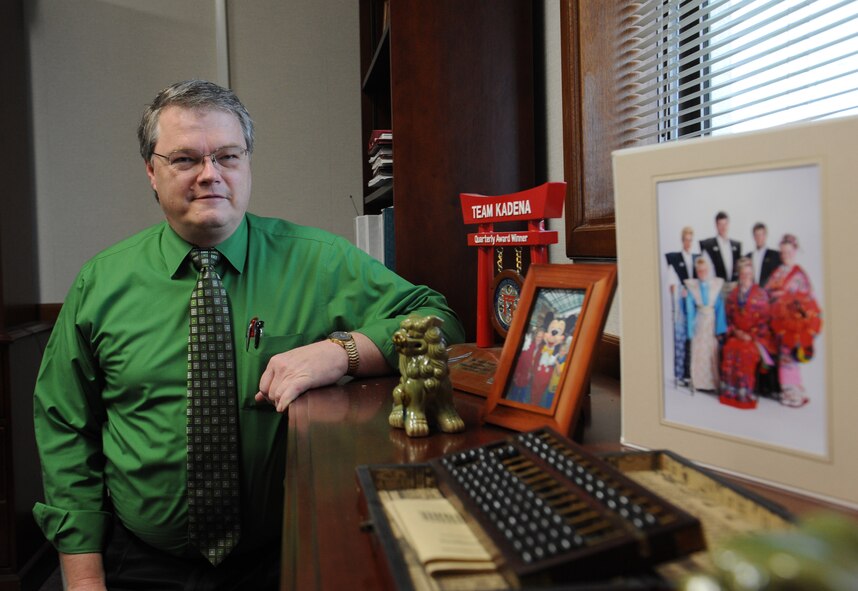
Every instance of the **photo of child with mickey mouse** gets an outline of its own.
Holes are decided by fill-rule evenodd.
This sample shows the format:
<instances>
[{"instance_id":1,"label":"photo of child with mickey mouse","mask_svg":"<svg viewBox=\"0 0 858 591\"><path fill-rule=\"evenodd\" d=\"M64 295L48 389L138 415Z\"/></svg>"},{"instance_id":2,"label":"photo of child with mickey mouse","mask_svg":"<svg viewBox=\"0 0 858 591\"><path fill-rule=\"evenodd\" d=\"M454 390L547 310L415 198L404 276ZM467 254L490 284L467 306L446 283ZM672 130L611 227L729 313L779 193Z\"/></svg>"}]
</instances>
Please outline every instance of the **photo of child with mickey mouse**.
<instances>
[{"instance_id":1,"label":"photo of child with mickey mouse","mask_svg":"<svg viewBox=\"0 0 858 591\"><path fill-rule=\"evenodd\" d=\"M585 293L583 290L556 289L541 289L538 293L528 323L528 329L517 358L507 390L504 396L505 400L547 408L551 408L554 403L555 394L560 383L572 343L574 331Z\"/></svg>"}]
</instances>

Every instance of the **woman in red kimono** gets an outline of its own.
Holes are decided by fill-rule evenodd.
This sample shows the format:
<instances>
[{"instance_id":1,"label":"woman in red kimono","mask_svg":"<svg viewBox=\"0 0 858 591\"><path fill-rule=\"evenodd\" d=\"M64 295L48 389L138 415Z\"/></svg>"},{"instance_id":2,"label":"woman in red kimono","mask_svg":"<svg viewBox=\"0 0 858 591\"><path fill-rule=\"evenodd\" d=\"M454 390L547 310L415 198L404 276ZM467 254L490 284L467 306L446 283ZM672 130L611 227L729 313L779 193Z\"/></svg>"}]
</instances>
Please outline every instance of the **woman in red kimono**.
<instances>
[{"instance_id":1,"label":"woman in red kimono","mask_svg":"<svg viewBox=\"0 0 858 591\"><path fill-rule=\"evenodd\" d=\"M725 306L728 326L727 337L722 350L720 401L724 404L744 409L756 408L757 398L754 392L758 365L762 361L769 366L773 365L772 356L776 351L769 327L770 314L769 297L766 291L754 282L754 273L751 259L744 257L738 260L738 284L727 297Z\"/></svg>"},{"instance_id":2,"label":"woman in red kimono","mask_svg":"<svg viewBox=\"0 0 858 591\"><path fill-rule=\"evenodd\" d=\"M813 296L810 282L808 276L796 262L796 253L799 246L795 235L787 234L782 238L780 245L782 264L772 274L766 284L766 290L769 294L771 307L771 327L777 342L778 352L778 372L781 388L780 403L793 407L803 407L808 401L801 379L800 363L809 360L813 354L813 339L820 332L822 323L819 308Z\"/></svg>"}]
</instances>

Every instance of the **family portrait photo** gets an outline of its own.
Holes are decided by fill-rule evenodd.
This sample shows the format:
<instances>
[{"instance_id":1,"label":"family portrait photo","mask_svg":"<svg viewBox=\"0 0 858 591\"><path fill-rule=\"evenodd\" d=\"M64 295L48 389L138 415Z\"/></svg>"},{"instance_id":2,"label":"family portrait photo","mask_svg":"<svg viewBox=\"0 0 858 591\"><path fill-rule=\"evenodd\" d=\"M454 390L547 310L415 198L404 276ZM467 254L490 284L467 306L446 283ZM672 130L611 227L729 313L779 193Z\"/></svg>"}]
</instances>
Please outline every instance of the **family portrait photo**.
<instances>
[{"instance_id":1,"label":"family portrait photo","mask_svg":"<svg viewBox=\"0 0 858 591\"><path fill-rule=\"evenodd\" d=\"M656 189L657 200L663 391L663 420L676 425L815 456L828 456L828 399L826 395L824 264L819 166L809 165L658 181Z\"/></svg>"}]
</instances>

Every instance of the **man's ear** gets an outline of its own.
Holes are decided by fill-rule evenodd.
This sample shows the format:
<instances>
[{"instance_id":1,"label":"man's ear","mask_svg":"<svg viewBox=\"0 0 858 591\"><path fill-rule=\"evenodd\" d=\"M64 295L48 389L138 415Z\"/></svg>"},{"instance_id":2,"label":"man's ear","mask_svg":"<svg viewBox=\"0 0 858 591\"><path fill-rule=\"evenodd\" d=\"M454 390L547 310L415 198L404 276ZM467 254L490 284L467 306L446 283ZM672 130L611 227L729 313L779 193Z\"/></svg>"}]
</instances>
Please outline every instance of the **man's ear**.
<instances>
[{"instance_id":1,"label":"man's ear","mask_svg":"<svg viewBox=\"0 0 858 591\"><path fill-rule=\"evenodd\" d=\"M144 161L145 163L146 173L150 181L150 184L155 192L157 193L157 189L154 170L151 159L148 161Z\"/></svg>"},{"instance_id":2,"label":"man's ear","mask_svg":"<svg viewBox=\"0 0 858 591\"><path fill-rule=\"evenodd\" d=\"M151 160L149 161L145 161L146 173L149 179L150 184L153 189L156 202L160 203L158 195L154 171Z\"/></svg>"}]
</instances>

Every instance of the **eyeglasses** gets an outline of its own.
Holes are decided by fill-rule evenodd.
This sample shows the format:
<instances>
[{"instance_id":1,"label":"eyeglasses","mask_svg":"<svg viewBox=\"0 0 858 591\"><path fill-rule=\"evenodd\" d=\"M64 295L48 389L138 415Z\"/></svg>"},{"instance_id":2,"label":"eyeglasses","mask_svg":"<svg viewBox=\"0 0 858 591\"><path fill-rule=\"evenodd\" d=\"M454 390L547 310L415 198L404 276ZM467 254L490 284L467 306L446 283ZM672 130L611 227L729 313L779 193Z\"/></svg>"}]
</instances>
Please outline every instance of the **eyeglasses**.
<instances>
[{"instance_id":1,"label":"eyeglasses","mask_svg":"<svg viewBox=\"0 0 858 591\"><path fill-rule=\"evenodd\" d=\"M209 154L203 154L198 151L187 149L177 150L165 155L153 152L153 156L158 156L165 159L173 169L183 172L199 169L203 166L205 159L210 159L213 165L217 165L224 169L235 169L239 167L246 161L249 152L247 149L233 146L220 148Z\"/></svg>"}]
</instances>

